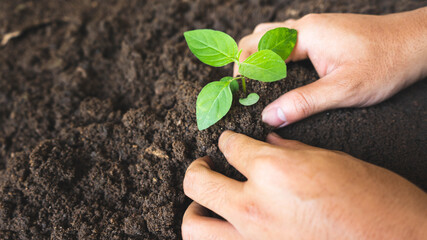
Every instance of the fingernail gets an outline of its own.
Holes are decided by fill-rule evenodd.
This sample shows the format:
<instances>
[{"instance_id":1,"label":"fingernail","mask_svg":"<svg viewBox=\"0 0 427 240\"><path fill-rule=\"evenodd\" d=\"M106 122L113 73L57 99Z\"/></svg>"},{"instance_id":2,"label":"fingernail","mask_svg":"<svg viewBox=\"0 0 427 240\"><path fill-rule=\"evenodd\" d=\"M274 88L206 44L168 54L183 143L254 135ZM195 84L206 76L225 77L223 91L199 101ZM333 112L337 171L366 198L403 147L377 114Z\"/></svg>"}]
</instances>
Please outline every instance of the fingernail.
<instances>
[{"instance_id":1,"label":"fingernail","mask_svg":"<svg viewBox=\"0 0 427 240\"><path fill-rule=\"evenodd\" d=\"M285 115L282 109L283 108L278 107L276 108L270 109L263 112L262 115L262 121L272 126L278 127L277 126L281 127L281 126L286 124L287 123Z\"/></svg>"},{"instance_id":2,"label":"fingernail","mask_svg":"<svg viewBox=\"0 0 427 240\"><path fill-rule=\"evenodd\" d=\"M286 122L286 118L282 109L280 107L278 108L277 109L277 117L284 122Z\"/></svg>"}]
</instances>

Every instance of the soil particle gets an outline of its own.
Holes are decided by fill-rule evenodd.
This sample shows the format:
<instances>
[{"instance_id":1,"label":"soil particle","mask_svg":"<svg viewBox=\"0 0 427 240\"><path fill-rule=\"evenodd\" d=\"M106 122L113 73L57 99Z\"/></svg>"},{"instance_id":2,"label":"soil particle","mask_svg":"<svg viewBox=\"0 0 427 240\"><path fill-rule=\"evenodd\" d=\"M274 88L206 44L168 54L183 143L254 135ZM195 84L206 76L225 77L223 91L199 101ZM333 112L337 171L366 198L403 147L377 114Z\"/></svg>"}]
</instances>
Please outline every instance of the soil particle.
<instances>
[{"instance_id":1,"label":"soil particle","mask_svg":"<svg viewBox=\"0 0 427 240\"><path fill-rule=\"evenodd\" d=\"M200 89L209 82L232 73L232 65L219 69L204 65L193 56L186 45L182 33L187 30L198 28L212 28L223 31L238 39L251 32L258 23L298 18L310 12L347 12L381 14L414 9L426 5L418 1L325 1L321 0L289 1L260 0L242 1L202 0L192 1L165 0L151 1L28 1L19 0L0 2L0 39L16 31L22 32L0 47L0 239L179 239L182 216L190 201L183 193L182 182L187 166L196 158L209 155L220 172L238 179L244 179L239 173L227 164L217 146L218 136L227 128L262 140L271 129L261 122L260 114L265 106L285 92L316 80L318 76L309 61L288 64L288 76L285 80L268 84L250 81L248 88L261 96L260 102L250 107L241 106L235 101L229 114L215 125L204 131L198 131L195 119L195 102ZM278 131L282 136L316 146L343 151L396 172L426 190L427 186L426 136L427 102L426 96L427 84L424 79L383 103L370 108L334 110L322 113Z\"/></svg>"}]
</instances>

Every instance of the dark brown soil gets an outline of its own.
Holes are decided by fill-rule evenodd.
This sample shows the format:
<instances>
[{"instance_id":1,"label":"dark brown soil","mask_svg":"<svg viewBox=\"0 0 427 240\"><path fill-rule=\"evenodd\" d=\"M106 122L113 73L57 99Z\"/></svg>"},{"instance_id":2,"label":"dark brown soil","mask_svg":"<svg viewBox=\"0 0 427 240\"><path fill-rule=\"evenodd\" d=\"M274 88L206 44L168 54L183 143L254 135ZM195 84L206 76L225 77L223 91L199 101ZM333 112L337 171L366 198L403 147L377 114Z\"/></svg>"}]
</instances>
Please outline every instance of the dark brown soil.
<instances>
[{"instance_id":1,"label":"dark brown soil","mask_svg":"<svg viewBox=\"0 0 427 240\"><path fill-rule=\"evenodd\" d=\"M181 218L189 202L182 192L182 181L186 168L196 157L211 155L221 172L236 177L240 176L226 164L216 145L219 134L226 129L234 130L262 140L269 130L260 120L260 114L264 106L285 92L315 80L318 76L309 62L290 64L287 80L269 84L253 83L249 86L261 95L261 101L253 107L243 107L235 104L227 117L206 131L198 131L195 122L195 103L197 95L203 85L231 73L231 65L221 70L201 64L189 51L182 36L183 31L198 28L211 28L224 31L237 38L247 35L260 22L284 20L291 17L297 18L311 12L349 12L382 14L413 9L425 5L422 1L411 0L393 1L326 1L316 0L294 1L254 0L249 1L209 0L187 1L167 0L145 1L38 1L0 1L0 38L10 32L21 31L20 35L0 48L0 239L129 239L180 239ZM372 108L336 110L322 113L280 131L283 137L299 140L312 145L344 151L362 159L397 172L422 188L427 190L427 132L427 81L421 81L387 101Z\"/></svg>"}]
</instances>

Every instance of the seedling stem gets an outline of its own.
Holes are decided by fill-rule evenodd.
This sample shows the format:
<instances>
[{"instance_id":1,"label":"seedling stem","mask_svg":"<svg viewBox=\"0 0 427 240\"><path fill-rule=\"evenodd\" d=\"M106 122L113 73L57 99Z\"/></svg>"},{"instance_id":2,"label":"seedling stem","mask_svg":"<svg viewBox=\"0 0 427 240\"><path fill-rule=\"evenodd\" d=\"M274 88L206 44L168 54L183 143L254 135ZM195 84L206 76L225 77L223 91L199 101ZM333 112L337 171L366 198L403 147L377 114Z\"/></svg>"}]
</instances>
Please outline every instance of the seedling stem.
<instances>
[{"instance_id":1,"label":"seedling stem","mask_svg":"<svg viewBox=\"0 0 427 240\"><path fill-rule=\"evenodd\" d=\"M245 97L247 93L246 88L246 82L245 77L242 77L242 88L245 95Z\"/></svg>"},{"instance_id":2,"label":"seedling stem","mask_svg":"<svg viewBox=\"0 0 427 240\"><path fill-rule=\"evenodd\" d=\"M245 106L250 106L259 101L259 95L255 93L247 94L246 78L256 80L263 82L272 82L280 80L286 77L287 71L285 61L291 53L296 43L297 37L297 31L293 29L283 28L284 27L270 30L263 35L258 44L258 51L252 54L242 62L240 62L240 56L243 50L239 50L236 42L230 36L225 33L218 31L206 29L192 30L184 33L185 39L191 51L198 59L207 64L214 67L221 67L234 62L238 68L239 77L235 77L227 76L218 81L214 81L208 84L202 89L197 98L196 109L197 127L201 130L205 129L214 124L227 114L233 102L233 93L239 91L239 84L237 80L241 79L242 90L245 97L239 99L239 103Z\"/></svg>"}]
</instances>

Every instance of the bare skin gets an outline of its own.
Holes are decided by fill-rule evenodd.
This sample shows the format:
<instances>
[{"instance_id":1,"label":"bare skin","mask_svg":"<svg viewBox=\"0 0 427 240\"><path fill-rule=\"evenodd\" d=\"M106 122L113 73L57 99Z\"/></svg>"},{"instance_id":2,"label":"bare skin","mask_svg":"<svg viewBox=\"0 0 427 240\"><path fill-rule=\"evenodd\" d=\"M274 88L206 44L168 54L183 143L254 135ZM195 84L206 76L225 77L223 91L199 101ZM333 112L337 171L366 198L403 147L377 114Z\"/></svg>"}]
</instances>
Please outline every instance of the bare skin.
<instances>
[{"instance_id":1,"label":"bare skin","mask_svg":"<svg viewBox=\"0 0 427 240\"><path fill-rule=\"evenodd\" d=\"M219 147L230 164L247 177L247 181L241 182L228 178L212 170L212 163L209 157L197 159L188 167L184 180L184 193L194 201L185 212L182 227L183 239L411 239L424 239L427 234L427 194L397 174L365 162L344 153L317 148L295 141L282 139L273 133L269 135L266 142L258 141L241 134L225 131L219 139ZM295 50L287 61L295 61L310 58L320 77L318 81L286 93L266 107L262 115L264 121L273 126L284 126L319 112L332 108L369 106L382 101L410 84L427 75L427 7L414 11L383 16L344 14L324 14L308 15L298 20L289 20L283 23L260 24L251 35L244 38L239 45L243 50L241 61L255 51L260 38L267 30L282 26L298 29L298 40ZM225 220L209 217L206 208L222 216Z\"/></svg>"},{"instance_id":2,"label":"bare skin","mask_svg":"<svg viewBox=\"0 0 427 240\"><path fill-rule=\"evenodd\" d=\"M245 239L421 239L427 235L427 194L403 178L387 170L362 161L341 152L326 150L306 145L297 141L285 140L274 134L269 135L266 143L226 130L219 139L219 147L229 162L248 179L243 183L222 175L212 170L212 161L207 157L197 159L188 167L184 181L184 193L194 201L185 212L182 228L183 239L230 239L234 240ZM204 206L222 216L226 220L221 220L209 217Z\"/></svg>"},{"instance_id":3,"label":"bare skin","mask_svg":"<svg viewBox=\"0 0 427 240\"><path fill-rule=\"evenodd\" d=\"M243 51L240 58L241 62L257 50L259 40L266 31L279 27L293 28L298 30L298 39L295 49L287 61L297 61L309 58L315 67L320 79L308 85L298 88L286 93L266 107L262 114L263 121L270 125L277 127L282 127L319 112L334 108L371 106L384 100L416 81L427 75L427 7L414 11L380 16L353 14L310 14L298 20L291 19L280 23L264 23L257 26L252 34L245 37L239 42L239 46ZM233 74L237 75L236 65Z\"/></svg>"}]
</instances>

